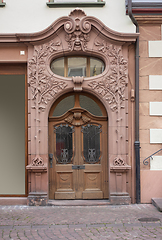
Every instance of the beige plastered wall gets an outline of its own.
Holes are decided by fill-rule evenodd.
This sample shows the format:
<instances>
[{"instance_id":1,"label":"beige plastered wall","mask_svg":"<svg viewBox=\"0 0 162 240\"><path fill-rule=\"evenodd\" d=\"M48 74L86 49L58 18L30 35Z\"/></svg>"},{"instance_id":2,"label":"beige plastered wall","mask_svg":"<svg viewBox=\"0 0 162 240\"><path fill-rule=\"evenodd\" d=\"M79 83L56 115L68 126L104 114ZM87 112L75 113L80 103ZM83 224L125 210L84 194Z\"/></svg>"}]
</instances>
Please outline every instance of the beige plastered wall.
<instances>
[{"instance_id":1,"label":"beige plastered wall","mask_svg":"<svg viewBox=\"0 0 162 240\"><path fill-rule=\"evenodd\" d=\"M161 40L161 23L156 22L152 21L147 23L139 23L140 37L139 50L140 54L139 71L140 78L139 79L139 126L140 145L141 147L140 156L141 178L141 203L151 203L151 198L162 198L162 189L161 185L162 179L162 170L150 170L150 159L148 159L148 165L143 165L143 160L155 152L162 148L162 144L158 143L150 143L150 129L162 129L162 116L150 116L149 107L150 102L162 102L162 92L158 90L149 90L149 75L162 75L162 58L156 57L149 57L149 41L154 41ZM161 152L155 156L162 155Z\"/></svg>"}]
</instances>

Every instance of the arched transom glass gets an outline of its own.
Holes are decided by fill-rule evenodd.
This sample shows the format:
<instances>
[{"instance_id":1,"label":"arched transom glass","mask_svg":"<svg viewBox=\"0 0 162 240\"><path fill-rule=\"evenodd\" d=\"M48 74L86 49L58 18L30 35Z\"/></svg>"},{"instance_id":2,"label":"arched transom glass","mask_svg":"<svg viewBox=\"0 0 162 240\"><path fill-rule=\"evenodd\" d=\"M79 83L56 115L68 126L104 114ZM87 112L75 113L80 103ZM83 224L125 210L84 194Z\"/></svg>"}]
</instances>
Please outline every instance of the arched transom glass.
<instances>
[{"instance_id":1,"label":"arched transom glass","mask_svg":"<svg viewBox=\"0 0 162 240\"><path fill-rule=\"evenodd\" d=\"M64 98L60 101L59 102L54 109L52 116L55 117L60 116L67 112L68 110L73 108L74 107L79 107L86 110L92 114L96 116L103 116L103 115L102 111L100 107L96 101L95 101L91 98L85 95L81 94L73 94Z\"/></svg>"}]
</instances>

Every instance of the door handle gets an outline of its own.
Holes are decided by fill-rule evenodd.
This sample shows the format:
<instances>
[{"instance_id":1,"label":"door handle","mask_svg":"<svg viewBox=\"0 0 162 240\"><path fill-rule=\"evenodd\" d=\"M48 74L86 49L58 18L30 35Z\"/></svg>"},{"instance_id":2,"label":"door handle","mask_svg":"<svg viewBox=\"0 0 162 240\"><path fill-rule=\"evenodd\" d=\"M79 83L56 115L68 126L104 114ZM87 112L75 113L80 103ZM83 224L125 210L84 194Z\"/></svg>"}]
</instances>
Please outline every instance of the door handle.
<instances>
[{"instance_id":1,"label":"door handle","mask_svg":"<svg viewBox=\"0 0 162 240\"><path fill-rule=\"evenodd\" d=\"M51 152L49 155L50 167L50 168L54 167L52 166L53 160L53 154Z\"/></svg>"}]
</instances>

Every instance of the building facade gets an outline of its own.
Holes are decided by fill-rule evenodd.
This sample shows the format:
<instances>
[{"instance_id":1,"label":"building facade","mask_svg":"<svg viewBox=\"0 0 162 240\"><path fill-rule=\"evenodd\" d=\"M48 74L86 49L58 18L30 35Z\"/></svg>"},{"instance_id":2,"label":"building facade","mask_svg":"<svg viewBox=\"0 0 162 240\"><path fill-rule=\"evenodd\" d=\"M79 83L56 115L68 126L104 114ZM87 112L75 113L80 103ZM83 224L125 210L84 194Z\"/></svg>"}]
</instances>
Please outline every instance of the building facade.
<instances>
[{"instance_id":1,"label":"building facade","mask_svg":"<svg viewBox=\"0 0 162 240\"><path fill-rule=\"evenodd\" d=\"M162 198L162 191L160 185L162 178L162 158L160 154L161 144L161 63L161 28L160 5L156 8L151 4L148 11L145 5L118 0L112 1L53 1L47 2L43 0L23 2L19 0L0 2L0 17L2 23L0 27L0 106L1 111L0 158L1 165L0 204L14 204L47 205L49 200L62 199L108 199L111 204L150 203L152 198ZM136 20L136 26L131 22ZM139 45L139 57L137 53Z\"/></svg>"}]
</instances>

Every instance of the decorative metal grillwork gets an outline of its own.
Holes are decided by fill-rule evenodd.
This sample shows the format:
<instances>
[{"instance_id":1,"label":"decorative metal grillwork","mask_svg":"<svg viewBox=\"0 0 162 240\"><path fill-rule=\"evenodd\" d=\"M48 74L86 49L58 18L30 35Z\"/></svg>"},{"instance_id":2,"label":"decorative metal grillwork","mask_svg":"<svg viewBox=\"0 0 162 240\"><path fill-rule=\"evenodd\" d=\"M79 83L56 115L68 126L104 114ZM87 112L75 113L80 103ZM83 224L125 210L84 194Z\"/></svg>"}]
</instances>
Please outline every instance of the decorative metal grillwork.
<instances>
[{"instance_id":1,"label":"decorative metal grillwork","mask_svg":"<svg viewBox=\"0 0 162 240\"><path fill-rule=\"evenodd\" d=\"M87 124L86 126L82 126L83 138L83 154L85 162L90 163L88 164L93 164L99 162L100 160L101 151L100 150L100 134L102 130L100 125Z\"/></svg>"},{"instance_id":2,"label":"decorative metal grillwork","mask_svg":"<svg viewBox=\"0 0 162 240\"><path fill-rule=\"evenodd\" d=\"M54 131L56 134L56 150L55 154L56 156L56 160L58 164L65 164L72 163L73 151L73 137L74 127L67 124L66 125L60 124L62 125L56 126L54 127Z\"/></svg>"}]
</instances>

